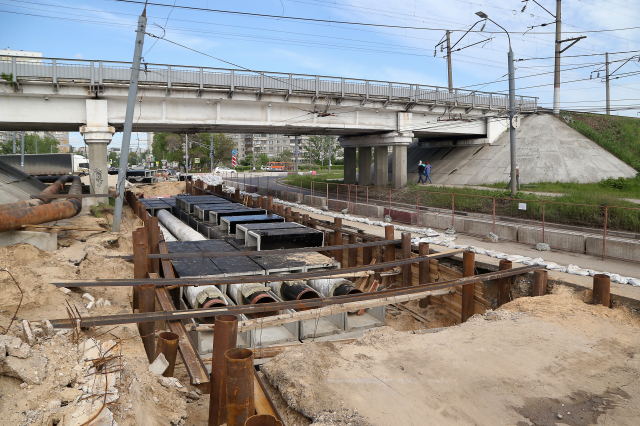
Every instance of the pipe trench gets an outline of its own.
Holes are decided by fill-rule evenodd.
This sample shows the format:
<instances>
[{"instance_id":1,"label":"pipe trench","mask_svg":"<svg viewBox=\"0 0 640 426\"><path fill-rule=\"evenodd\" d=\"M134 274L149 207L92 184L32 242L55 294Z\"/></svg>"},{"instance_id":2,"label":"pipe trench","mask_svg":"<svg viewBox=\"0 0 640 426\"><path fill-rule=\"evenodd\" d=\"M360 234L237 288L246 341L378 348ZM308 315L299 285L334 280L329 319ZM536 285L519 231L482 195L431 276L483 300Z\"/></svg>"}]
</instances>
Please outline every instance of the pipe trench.
<instances>
[{"instance_id":1,"label":"pipe trench","mask_svg":"<svg viewBox=\"0 0 640 426\"><path fill-rule=\"evenodd\" d=\"M76 215L82 210L82 203L80 198L76 198L58 199L52 202L47 196L55 193L59 191L69 179L73 179L69 193L72 195L80 195L82 192L82 185L79 177L71 176L63 176L39 194L41 198L12 204L19 207L9 210L0 211L0 232L15 230L20 229L25 225L34 225L68 218Z\"/></svg>"},{"instance_id":2,"label":"pipe trench","mask_svg":"<svg viewBox=\"0 0 640 426\"><path fill-rule=\"evenodd\" d=\"M0 205L0 213L7 211L28 208L44 204L49 202L52 200L45 196L57 193L72 176L61 176L56 178L55 182L50 185L39 194L39 198L4 204Z\"/></svg>"}]
</instances>

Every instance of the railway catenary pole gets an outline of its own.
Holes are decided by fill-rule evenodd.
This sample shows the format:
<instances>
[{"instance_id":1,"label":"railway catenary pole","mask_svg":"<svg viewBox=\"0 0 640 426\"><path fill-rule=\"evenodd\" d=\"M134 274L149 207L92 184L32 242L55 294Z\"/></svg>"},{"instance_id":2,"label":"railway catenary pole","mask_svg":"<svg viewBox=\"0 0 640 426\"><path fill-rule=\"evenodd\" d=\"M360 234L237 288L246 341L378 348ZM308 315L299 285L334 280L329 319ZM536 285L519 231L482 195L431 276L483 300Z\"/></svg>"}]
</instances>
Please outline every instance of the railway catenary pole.
<instances>
[{"instance_id":1,"label":"railway catenary pole","mask_svg":"<svg viewBox=\"0 0 640 426\"><path fill-rule=\"evenodd\" d=\"M142 52L147 21L146 4L140 17L139 16L131 73L131 77L128 94L120 158L117 186L117 194L113 222L113 232L119 232L121 223L124 200L125 182L127 168L134 111L139 77Z\"/></svg>"}]
</instances>

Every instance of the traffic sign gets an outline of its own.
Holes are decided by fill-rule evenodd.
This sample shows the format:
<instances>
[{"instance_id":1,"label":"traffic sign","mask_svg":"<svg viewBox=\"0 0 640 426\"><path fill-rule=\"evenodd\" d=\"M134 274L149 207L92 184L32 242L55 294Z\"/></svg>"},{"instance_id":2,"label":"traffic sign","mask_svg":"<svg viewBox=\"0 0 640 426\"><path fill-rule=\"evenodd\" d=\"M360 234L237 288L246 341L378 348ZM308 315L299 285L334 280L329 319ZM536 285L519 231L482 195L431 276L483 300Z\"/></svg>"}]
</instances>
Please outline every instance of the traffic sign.
<instances>
[{"instance_id":1,"label":"traffic sign","mask_svg":"<svg viewBox=\"0 0 640 426\"><path fill-rule=\"evenodd\" d=\"M195 158L194 160L194 164L198 164L200 163L200 159L199 158Z\"/></svg>"},{"instance_id":2,"label":"traffic sign","mask_svg":"<svg viewBox=\"0 0 640 426\"><path fill-rule=\"evenodd\" d=\"M235 169L236 165L236 157L237 156L233 155L232 160L232 165Z\"/></svg>"},{"instance_id":3,"label":"traffic sign","mask_svg":"<svg viewBox=\"0 0 640 426\"><path fill-rule=\"evenodd\" d=\"M232 153L233 157L234 156L237 154L237 150L233 150Z\"/></svg>"}]
</instances>

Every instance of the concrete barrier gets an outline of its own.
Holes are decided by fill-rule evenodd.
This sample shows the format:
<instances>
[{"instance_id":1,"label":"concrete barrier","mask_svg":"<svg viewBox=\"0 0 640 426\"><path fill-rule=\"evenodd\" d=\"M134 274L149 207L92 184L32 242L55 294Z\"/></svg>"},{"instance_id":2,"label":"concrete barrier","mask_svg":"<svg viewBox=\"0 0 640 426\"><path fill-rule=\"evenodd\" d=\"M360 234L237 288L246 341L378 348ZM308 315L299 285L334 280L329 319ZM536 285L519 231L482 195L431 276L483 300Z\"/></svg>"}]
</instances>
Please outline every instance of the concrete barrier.
<instances>
[{"instance_id":1,"label":"concrete barrier","mask_svg":"<svg viewBox=\"0 0 640 426\"><path fill-rule=\"evenodd\" d=\"M586 235L574 232L555 229L545 229L544 242L548 244L553 248L584 253L586 245ZM518 242L535 245L543 242L541 227L521 226L518 230Z\"/></svg>"},{"instance_id":2,"label":"concrete barrier","mask_svg":"<svg viewBox=\"0 0 640 426\"><path fill-rule=\"evenodd\" d=\"M607 237L606 242L606 257L613 257L627 259L640 259L640 242L635 240L629 240L612 237ZM586 253L602 256L603 252L603 236L588 235L586 238Z\"/></svg>"},{"instance_id":3,"label":"concrete barrier","mask_svg":"<svg viewBox=\"0 0 640 426\"><path fill-rule=\"evenodd\" d=\"M335 200L330 199L328 202L328 206L329 210L337 211L341 211L348 208L349 207L349 203L347 201L343 201Z\"/></svg>"},{"instance_id":4,"label":"concrete barrier","mask_svg":"<svg viewBox=\"0 0 640 426\"><path fill-rule=\"evenodd\" d=\"M372 218L384 218L384 207L370 204L369 205L361 203L351 203L349 210L350 213Z\"/></svg>"},{"instance_id":5,"label":"concrete barrier","mask_svg":"<svg viewBox=\"0 0 640 426\"><path fill-rule=\"evenodd\" d=\"M493 222L474 219L468 217L463 219L464 225L464 229L460 229L456 228L457 231L472 234L479 235L485 237L491 232L493 232L498 236L500 240L505 240L518 241L518 231L519 225L512 224L501 222L495 222L495 232L494 229Z\"/></svg>"},{"instance_id":6,"label":"concrete barrier","mask_svg":"<svg viewBox=\"0 0 640 426\"><path fill-rule=\"evenodd\" d=\"M315 207L321 207L325 205L326 205L326 199L325 197L321 197L308 195L304 195L303 200L303 204Z\"/></svg>"},{"instance_id":7,"label":"concrete barrier","mask_svg":"<svg viewBox=\"0 0 640 426\"><path fill-rule=\"evenodd\" d=\"M426 212L421 214L420 226L424 227L428 227L435 228L443 230L451 227L452 223L450 214L438 214L430 212ZM462 231L465 227L466 220L460 217L454 217L454 229Z\"/></svg>"},{"instance_id":8,"label":"concrete barrier","mask_svg":"<svg viewBox=\"0 0 640 426\"><path fill-rule=\"evenodd\" d=\"M32 231L14 230L0 233L0 246L7 246L20 243L26 243L34 246L43 251L53 251L57 250L57 232L46 232Z\"/></svg>"},{"instance_id":9,"label":"concrete barrier","mask_svg":"<svg viewBox=\"0 0 640 426\"><path fill-rule=\"evenodd\" d=\"M384 208L384 216L388 215L391 216L392 220L395 221L408 224L416 225L418 221L417 220L417 212L408 211L406 210Z\"/></svg>"}]
</instances>

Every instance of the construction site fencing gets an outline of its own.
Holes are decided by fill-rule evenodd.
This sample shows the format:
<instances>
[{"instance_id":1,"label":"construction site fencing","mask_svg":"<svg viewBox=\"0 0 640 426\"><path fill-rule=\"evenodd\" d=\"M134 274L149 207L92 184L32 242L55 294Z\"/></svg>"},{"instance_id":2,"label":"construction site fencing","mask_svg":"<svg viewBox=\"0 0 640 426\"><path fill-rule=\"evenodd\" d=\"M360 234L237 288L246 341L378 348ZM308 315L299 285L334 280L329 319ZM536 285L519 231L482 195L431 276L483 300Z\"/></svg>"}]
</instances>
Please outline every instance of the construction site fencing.
<instances>
[{"instance_id":1,"label":"construction site fencing","mask_svg":"<svg viewBox=\"0 0 640 426\"><path fill-rule=\"evenodd\" d=\"M435 192L417 189L398 189L327 182L301 181L298 186L275 184L266 176L240 176L236 174L227 177L227 184L251 192L274 196L292 202L299 202L316 207L327 206L328 210L359 215L381 220L388 215L393 221L418 227L442 229L453 228L457 233L489 238L489 233L496 235L499 241L510 241L533 246L543 242L554 249L636 262L640 262L640 208L570 203L445 192Z\"/></svg>"}]
</instances>

